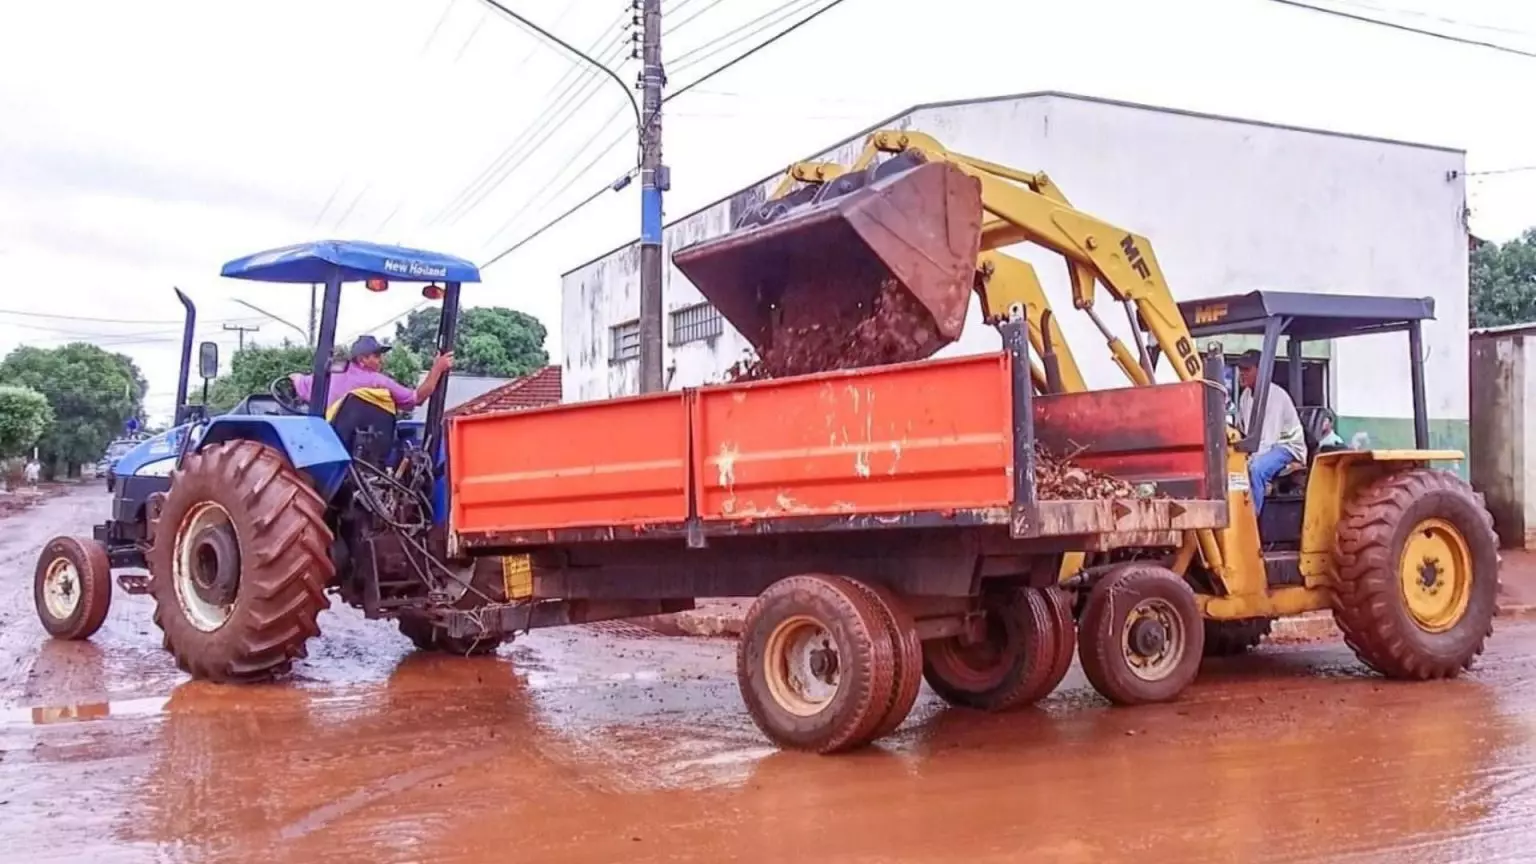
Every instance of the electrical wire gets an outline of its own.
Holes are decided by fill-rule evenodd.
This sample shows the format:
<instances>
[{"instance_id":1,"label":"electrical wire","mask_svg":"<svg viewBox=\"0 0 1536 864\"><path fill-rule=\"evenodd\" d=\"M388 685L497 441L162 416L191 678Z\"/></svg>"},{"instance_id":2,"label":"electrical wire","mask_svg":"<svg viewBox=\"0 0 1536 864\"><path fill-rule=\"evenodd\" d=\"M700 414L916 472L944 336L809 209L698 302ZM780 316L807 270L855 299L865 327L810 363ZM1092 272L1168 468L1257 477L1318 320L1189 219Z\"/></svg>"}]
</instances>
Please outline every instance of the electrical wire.
<instances>
[{"instance_id":1,"label":"electrical wire","mask_svg":"<svg viewBox=\"0 0 1536 864\"><path fill-rule=\"evenodd\" d=\"M815 5L821 0L790 0L708 42L680 54L669 62L668 67L672 72L681 72L723 52L796 15Z\"/></svg>"},{"instance_id":2,"label":"electrical wire","mask_svg":"<svg viewBox=\"0 0 1536 864\"><path fill-rule=\"evenodd\" d=\"M713 0L709 4L688 17L674 23L669 23L665 15L663 17L664 31L667 36L673 35L687 25L720 4L724 0ZM683 0L669 13L675 16L690 0Z\"/></svg>"},{"instance_id":3,"label":"electrical wire","mask_svg":"<svg viewBox=\"0 0 1536 864\"><path fill-rule=\"evenodd\" d=\"M1531 171L1536 171L1536 165L1528 165L1505 168L1480 171L1472 171L1464 172L1465 176L1473 177L1484 176L1490 176L1520 173Z\"/></svg>"},{"instance_id":4,"label":"electrical wire","mask_svg":"<svg viewBox=\"0 0 1536 864\"><path fill-rule=\"evenodd\" d=\"M589 205L604 193L624 188L638 172L638 168L633 168L618 180L595 191L565 211L479 266L482 271L495 264L585 207Z\"/></svg>"},{"instance_id":5,"label":"electrical wire","mask_svg":"<svg viewBox=\"0 0 1536 864\"><path fill-rule=\"evenodd\" d=\"M464 187L459 190L423 227L430 228L449 218L461 218L460 210L465 209L465 202L484 189L486 184L503 182L518 167L526 145L546 126L559 125L554 122L569 103L577 97L571 92L578 87L583 89L596 73L592 68L572 63L565 73L545 92L545 99L555 94L548 105L534 120ZM593 42L588 51L608 52L614 43L604 44L604 40L617 31L617 40L622 40L625 20L622 14L609 24ZM503 173L500 179L492 181L499 171Z\"/></svg>"},{"instance_id":6,"label":"electrical wire","mask_svg":"<svg viewBox=\"0 0 1536 864\"><path fill-rule=\"evenodd\" d=\"M848 0L831 0L827 4L774 35L679 88L668 93L663 99L663 103L671 101L703 83L721 74L789 35L847 1Z\"/></svg>"},{"instance_id":7,"label":"electrical wire","mask_svg":"<svg viewBox=\"0 0 1536 864\"><path fill-rule=\"evenodd\" d=\"M1274 3L1315 12L1429 37L1536 59L1536 53L1481 40L1470 39L1436 31L1423 29L1342 10L1316 6L1294 0L1269 0Z\"/></svg>"},{"instance_id":8,"label":"electrical wire","mask_svg":"<svg viewBox=\"0 0 1536 864\"><path fill-rule=\"evenodd\" d=\"M1395 14L1440 22L1463 28L1528 37L1533 35L1528 31L1482 24L1455 19L1421 11L1396 7L1386 7L1360 0L1332 0L1342 5L1365 9L1378 13Z\"/></svg>"}]
</instances>

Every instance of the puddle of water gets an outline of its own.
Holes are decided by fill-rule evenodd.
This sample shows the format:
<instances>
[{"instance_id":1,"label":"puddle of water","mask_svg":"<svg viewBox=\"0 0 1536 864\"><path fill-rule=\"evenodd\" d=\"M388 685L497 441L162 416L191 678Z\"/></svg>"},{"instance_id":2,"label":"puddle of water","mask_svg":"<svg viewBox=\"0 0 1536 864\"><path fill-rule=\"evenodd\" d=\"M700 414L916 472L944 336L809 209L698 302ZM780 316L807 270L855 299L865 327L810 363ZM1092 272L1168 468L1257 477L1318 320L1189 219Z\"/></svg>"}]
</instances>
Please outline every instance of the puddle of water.
<instances>
[{"instance_id":1,"label":"puddle of water","mask_svg":"<svg viewBox=\"0 0 1536 864\"><path fill-rule=\"evenodd\" d=\"M68 705L13 708L0 710L0 725L48 725L60 723L85 722L111 718L126 718L150 716L161 713L169 701L169 697L148 697L142 698Z\"/></svg>"}]
</instances>

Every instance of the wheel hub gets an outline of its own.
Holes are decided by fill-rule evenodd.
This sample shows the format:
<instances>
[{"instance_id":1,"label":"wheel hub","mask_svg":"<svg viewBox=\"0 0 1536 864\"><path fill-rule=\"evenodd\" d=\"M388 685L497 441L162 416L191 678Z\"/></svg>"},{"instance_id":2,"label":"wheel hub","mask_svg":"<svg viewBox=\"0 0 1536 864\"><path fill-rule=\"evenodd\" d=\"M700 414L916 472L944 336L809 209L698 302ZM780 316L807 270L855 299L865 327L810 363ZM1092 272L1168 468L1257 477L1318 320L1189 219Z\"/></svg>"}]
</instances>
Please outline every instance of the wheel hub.
<instances>
[{"instance_id":1,"label":"wheel hub","mask_svg":"<svg viewBox=\"0 0 1536 864\"><path fill-rule=\"evenodd\" d=\"M1160 681L1177 669L1186 651L1187 636L1177 610L1167 601L1158 597L1150 597L1139 602L1128 612L1122 633L1121 648L1127 666L1133 674L1145 681Z\"/></svg>"},{"instance_id":2,"label":"wheel hub","mask_svg":"<svg viewBox=\"0 0 1536 864\"><path fill-rule=\"evenodd\" d=\"M1436 518L1420 522L1408 536L1402 550L1400 565L1401 588L1409 615L1420 628L1429 632L1443 632L1452 628L1463 618L1470 602L1472 572L1470 548L1458 528L1448 521Z\"/></svg>"},{"instance_id":3,"label":"wheel hub","mask_svg":"<svg viewBox=\"0 0 1536 864\"><path fill-rule=\"evenodd\" d=\"M763 660L766 684L775 702L786 711L797 716L811 716L823 710L835 696L841 684L839 651L832 634L822 623L807 616L796 616L780 623L770 635L765 645Z\"/></svg>"},{"instance_id":4,"label":"wheel hub","mask_svg":"<svg viewBox=\"0 0 1536 864\"><path fill-rule=\"evenodd\" d=\"M82 587L80 577L75 565L66 558L61 557L51 562L44 578L44 603L49 614L54 618L62 621L72 615L80 600Z\"/></svg>"},{"instance_id":5,"label":"wheel hub","mask_svg":"<svg viewBox=\"0 0 1536 864\"><path fill-rule=\"evenodd\" d=\"M202 601L218 606L226 606L233 603L238 592L240 565L238 542L232 526L226 523L204 528L192 541L192 580L194 590Z\"/></svg>"},{"instance_id":6,"label":"wheel hub","mask_svg":"<svg viewBox=\"0 0 1536 864\"><path fill-rule=\"evenodd\" d=\"M1168 629L1162 622L1152 617L1142 617L1131 624L1129 640L1132 651L1144 658L1153 658L1165 650L1168 640Z\"/></svg>"}]
</instances>

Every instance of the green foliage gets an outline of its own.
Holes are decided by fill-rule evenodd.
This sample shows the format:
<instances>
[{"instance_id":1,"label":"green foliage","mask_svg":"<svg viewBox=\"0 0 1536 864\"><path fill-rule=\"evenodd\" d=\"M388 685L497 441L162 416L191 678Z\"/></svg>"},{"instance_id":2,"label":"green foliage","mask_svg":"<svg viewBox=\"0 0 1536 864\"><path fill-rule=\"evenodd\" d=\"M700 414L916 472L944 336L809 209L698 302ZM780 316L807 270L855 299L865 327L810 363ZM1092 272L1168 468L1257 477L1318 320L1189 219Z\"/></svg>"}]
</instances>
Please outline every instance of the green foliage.
<instances>
[{"instance_id":1,"label":"green foliage","mask_svg":"<svg viewBox=\"0 0 1536 864\"><path fill-rule=\"evenodd\" d=\"M403 344L396 344L384 356L383 372L407 387L414 388L417 377L425 368L420 356L408 346Z\"/></svg>"},{"instance_id":2,"label":"green foliage","mask_svg":"<svg viewBox=\"0 0 1536 864\"><path fill-rule=\"evenodd\" d=\"M0 386L0 459L26 455L47 430L53 419L53 411L47 399L42 393L26 387Z\"/></svg>"},{"instance_id":3,"label":"green foliage","mask_svg":"<svg viewBox=\"0 0 1536 864\"><path fill-rule=\"evenodd\" d=\"M1488 327L1536 321L1536 228L1526 229L1522 236L1501 245L1488 243L1473 251L1471 256L1470 295L1472 327Z\"/></svg>"},{"instance_id":4,"label":"green foliage","mask_svg":"<svg viewBox=\"0 0 1536 864\"><path fill-rule=\"evenodd\" d=\"M76 466L97 460L111 440L119 434L129 417L143 421L143 399L148 384L131 358L85 343L75 343L52 349L25 347L15 349L0 364L0 380L34 390L44 395L54 416L38 443L42 461L52 470L73 471Z\"/></svg>"},{"instance_id":5,"label":"green foliage","mask_svg":"<svg viewBox=\"0 0 1536 864\"><path fill-rule=\"evenodd\" d=\"M548 364L548 353L544 346L548 334L544 325L537 319L525 313L501 307L475 307L461 311L456 335L454 371L472 375L511 378L528 374ZM436 338L440 309L433 307L411 313L405 321L396 326L395 345L408 347L419 356L425 368L436 354Z\"/></svg>"},{"instance_id":6,"label":"green foliage","mask_svg":"<svg viewBox=\"0 0 1536 864\"><path fill-rule=\"evenodd\" d=\"M229 373L218 378L211 385L208 396L208 407L211 413L225 412L249 395L267 393L273 380L288 374L312 371L312 354L309 348L285 340L280 346L249 346L232 354ZM201 401L201 393L194 393L189 400L195 404Z\"/></svg>"}]
</instances>

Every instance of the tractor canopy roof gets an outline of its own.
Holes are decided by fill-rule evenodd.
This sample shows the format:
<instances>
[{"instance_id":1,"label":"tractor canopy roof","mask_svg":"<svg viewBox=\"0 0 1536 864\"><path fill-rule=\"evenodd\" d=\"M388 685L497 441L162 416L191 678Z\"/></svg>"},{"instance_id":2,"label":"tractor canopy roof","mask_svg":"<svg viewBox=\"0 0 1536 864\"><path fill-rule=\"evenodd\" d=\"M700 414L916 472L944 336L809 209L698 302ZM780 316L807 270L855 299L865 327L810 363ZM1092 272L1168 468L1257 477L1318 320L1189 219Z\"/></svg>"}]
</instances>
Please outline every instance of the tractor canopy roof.
<instances>
[{"instance_id":1,"label":"tractor canopy roof","mask_svg":"<svg viewBox=\"0 0 1536 864\"><path fill-rule=\"evenodd\" d=\"M1414 322L1434 319L1434 300L1427 297L1372 296L1266 290L1228 296L1203 298L1181 302L1177 305L1193 337L1200 338L1208 335L1263 334L1270 319L1282 319L1281 333L1301 341L1322 340L1405 330Z\"/></svg>"},{"instance_id":2,"label":"tractor canopy roof","mask_svg":"<svg viewBox=\"0 0 1536 864\"><path fill-rule=\"evenodd\" d=\"M358 241L325 240L273 249L230 261L222 266L221 276L229 278L286 283L326 283L334 279L341 283L379 279L409 282L442 282L475 283L480 281L479 268L464 259L430 251Z\"/></svg>"}]
</instances>

